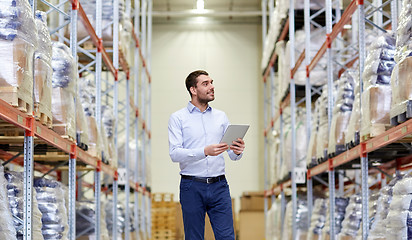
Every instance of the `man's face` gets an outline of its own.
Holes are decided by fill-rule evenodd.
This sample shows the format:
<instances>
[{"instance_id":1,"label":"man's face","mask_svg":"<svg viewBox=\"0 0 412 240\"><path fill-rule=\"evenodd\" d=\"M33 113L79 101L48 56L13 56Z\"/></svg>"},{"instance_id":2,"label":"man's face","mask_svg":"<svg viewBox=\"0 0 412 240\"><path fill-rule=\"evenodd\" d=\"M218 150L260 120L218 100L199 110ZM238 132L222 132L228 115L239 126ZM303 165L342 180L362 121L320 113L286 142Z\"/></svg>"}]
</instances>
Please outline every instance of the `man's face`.
<instances>
[{"instance_id":1,"label":"man's face","mask_svg":"<svg viewBox=\"0 0 412 240\"><path fill-rule=\"evenodd\" d=\"M195 88L193 88L193 92L192 93L193 97L197 98L197 100L201 103L207 103L214 100L214 90L213 81L209 76L205 75L201 75L197 77L197 83Z\"/></svg>"}]
</instances>

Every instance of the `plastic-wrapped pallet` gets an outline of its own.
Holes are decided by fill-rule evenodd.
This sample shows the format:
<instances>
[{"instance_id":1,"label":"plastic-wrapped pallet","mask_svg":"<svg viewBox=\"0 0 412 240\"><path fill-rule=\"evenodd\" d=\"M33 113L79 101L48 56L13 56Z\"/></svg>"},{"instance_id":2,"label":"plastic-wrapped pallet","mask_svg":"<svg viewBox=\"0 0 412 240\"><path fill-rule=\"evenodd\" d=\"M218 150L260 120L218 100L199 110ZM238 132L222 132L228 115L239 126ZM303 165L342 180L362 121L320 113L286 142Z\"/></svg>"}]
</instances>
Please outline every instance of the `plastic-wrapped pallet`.
<instances>
[{"instance_id":1,"label":"plastic-wrapped pallet","mask_svg":"<svg viewBox=\"0 0 412 240\"><path fill-rule=\"evenodd\" d=\"M103 129L102 134L107 139L105 139L107 143L107 148L105 154L105 156L107 156L108 161L111 166L117 166L117 160L115 148L114 143L114 137L115 118L113 114L113 110L110 106L104 105L102 107L102 123Z\"/></svg>"},{"instance_id":2,"label":"plastic-wrapped pallet","mask_svg":"<svg viewBox=\"0 0 412 240\"><path fill-rule=\"evenodd\" d=\"M308 213L307 204L306 200L299 199L297 202L296 221L296 228L297 230L295 234L296 237L295 240L306 240L309 226L308 225ZM282 237L282 240L292 240L292 201L291 201L287 204L286 211L286 215L285 213L286 218L285 227L284 233Z\"/></svg>"},{"instance_id":3,"label":"plastic-wrapped pallet","mask_svg":"<svg viewBox=\"0 0 412 240\"><path fill-rule=\"evenodd\" d=\"M335 223L335 231L336 237L341 231L342 227L342 223L345 217L346 211L347 205L348 207L349 199L347 198L346 198L339 197L335 198L335 207L334 212L335 220L334 225ZM323 228L322 235L322 240L326 240L331 239L329 229L330 231L330 218L328 217L326 218L325 227ZM330 212L329 214L330 209L329 208L326 216L329 216Z\"/></svg>"},{"instance_id":4,"label":"plastic-wrapped pallet","mask_svg":"<svg viewBox=\"0 0 412 240\"><path fill-rule=\"evenodd\" d=\"M76 202L76 237L84 236L88 236L90 239L94 238L95 218L95 206L94 202ZM109 233L107 228L105 218L106 220L106 216L105 205L103 201L101 204L100 218L101 216L100 227L100 239L105 240L109 240Z\"/></svg>"},{"instance_id":5,"label":"plastic-wrapped pallet","mask_svg":"<svg viewBox=\"0 0 412 240\"><path fill-rule=\"evenodd\" d=\"M0 30L0 49L2 54L0 59L0 63L2 67L0 74L0 98L12 105L29 114L32 115L33 91L33 55L37 45L37 29L34 20L31 8L28 1L22 0L0 0L1 9Z\"/></svg>"},{"instance_id":6,"label":"plastic-wrapped pallet","mask_svg":"<svg viewBox=\"0 0 412 240\"><path fill-rule=\"evenodd\" d=\"M64 44L57 42L53 42L52 65L53 70L52 81L52 99L53 129L59 134L75 140L76 134L74 103L75 89L77 82L77 67L72 56L69 48Z\"/></svg>"},{"instance_id":7,"label":"plastic-wrapped pallet","mask_svg":"<svg viewBox=\"0 0 412 240\"><path fill-rule=\"evenodd\" d=\"M396 40L396 48L395 59L397 63L401 62L407 57L412 55L412 0L402 0L402 6L398 21L398 24Z\"/></svg>"},{"instance_id":8,"label":"plastic-wrapped pallet","mask_svg":"<svg viewBox=\"0 0 412 240\"><path fill-rule=\"evenodd\" d=\"M87 119L82 106L79 100L77 100L76 103L76 130L77 134L76 137L77 145L81 147L82 149L86 151L88 150L89 140L89 132L88 134L89 129Z\"/></svg>"},{"instance_id":9,"label":"plastic-wrapped pallet","mask_svg":"<svg viewBox=\"0 0 412 240\"><path fill-rule=\"evenodd\" d=\"M357 73L347 70L341 77L338 81L338 86L337 97L335 101L335 105L333 111L330 133L329 132L328 154L339 154L346 150L345 141L345 135L347 131L350 118L352 110L354 98L354 92L355 84L352 75Z\"/></svg>"},{"instance_id":10,"label":"plastic-wrapped pallet","mask_svg":"<svg viewBox=\"0 0 412 240\"><path fill-rule=\"evenodd\" d=\"M125 227L125 210L122 204L117 204L117 214L116 229L119 237L120 235L124 233ZM110 236L114 235L113 234L113 201L108 201L105 206L106 218L106 225Z\"/></svg>"},{"instance_id":11,"label":"plastic-wrapped pallet","mask_svg":"<svg viewBox=\"0 0 412 240\"><path fill-rule=\"evenodd\" d=\"M60 183L56 181L43 178L36 178L33 185L37 193L37 199L39 206L39 208L42 213L42 221L43 225L42 230L43 236L45 240L66 239L68 236L64 234L66 232L67 235L68 223L68 215L66 207L66 203L64 191Z\"/></svg>"},{"instance_id":12,"label":"plastic-wrapped pallet","mask_svg":"<svg viewBox=\"0 0 412 240\"><path fill-rule=\"evenodd\" d=\"M51 66L52 52L52 47L50 34L48 30L47 23L47 17L46 13L40 11L36 11L35 18L35 22L37 27L39 40L38 43L38 47L35 52L34 67L34 110L36 118L40 120L44 124L52 128L51 96L52 86L52 75L53 71Z\"/></svg>"},{"instance_id":13,"label":"plastic-wrapped pallet","mask_svg":"<svg viewBox=\"0 0 412 240\"><path fill-rule=\"evenodd\" d=\"M102 152L102 159L103 163L107 164L111 163L108 161L110 161L109 152L108 139L105 134L105 130L103 126L103 124L101 124L100 127L99 140Z\"/></svg>"},{"instance_id":14,"label":"plastic-wrapped pallet","mask_svg":"<svg viewBox=\"0 0 412 240\"><path fill-rule=\"evenodd\" d=\"M362 115L362 119L360 135L363 141L369 137L374 137L385 131L387 126L390 124L390 110L392 93L390 83L392 71L395 65L394 57L395 51L395 41L394 34L388 33L377 38L367 49L368 55L365 61L365 67L363 73L363 81L364 91L362 94L362 103L361 107Z\"/></svg>"},{"instance_id":15,"label":"plastic-wrapped pallet","mask_svg":"<svg viewBox=\"0 0 412 240\"><path fill-rule=\"evenodd\" d=\"M317 101L319 101L318 106L319 106L319 110L318 114L319 122L318 130L316 144L316 157L318 160L326 160L326 154L328 147L328 138L324 137L328 135L328 95L327 86L322 87L322 93L320 97L319 97Z\"/></svg>"},{"instance_id":16,"label":"plastic-wrapped pallet","mask_svg":"<svg viewBox=\"0 0 412 240\"><path fill-rule=\"evenodd\" d=\"M100 135L100 130L97 125L97 123L95 117L91 116L87 116L86 118L88 126L89 145L88 146L88 153L100 159L101 159L102 145L102 143Z\"/></svg>"},{"instance_id":17,"label":"plastic-wrapped pallet","mask_svg":"<svg viewBox=\"0 0 412 240\"><path fill-rule=\"evenodd\" d=\"M386 239L387 218L389 213L390 207L393 197L393 186L404 177L400 176L396 176L388 185L382 188L379 192L379 197L377 203L376 211L377 213L374 218L373 222L371 222L369 235L369 239L374 240L382 240Z\"/></svg>"},{"instance_id":18,"label":"plastic-wrapped pallet","mask_svg":"<svg viewBox=\"0 0 412 240\"><path fill-rule=\"evenodd\" d=\"M107 42L111 42L113 39L113 24L110 23L113 21L113 9L114 11L113 1L103 1L102 4L102 37L103 43ZM96 18L96 0L82 0L80 2L92 26L95 28L96 24L95 20ZM89 34L79 19L78 24L78 40L82 39L89 35ZM124 0L119 0L119 21L122 22L125 14L125 6ZM68 34L68 32L65 33Z\"/></svg>"},{"instance_id":19,"label":"plastic-wrapped pallet","mask_svg":"<svg viewBox=\"0 0 412 240\"><path fill-rule=\"evenodd\" d=\"M276 92L275 96L277 96L276 102L281 102L283 98L284 98L290 83L290 63L289 58L290 60L289 51L289 45L284 41L280 41L276 43L275 53L277 54L278 58L278 75L276 79L275 77L276 85Z\"/></svg>"},{"instance_id":20,"label":"plastic-wrapped pallet","mask_svg":"<svg viewBox=\"0 0 412 240\"><path fill-rule=\"evenodd\" d=\"M95 117L96 113L95 114L96 108L96 88L94 79L91 79L87 77L85 78L79 78L78 87L79 96L78 99L80 99L81 104L86 115L86 116L90 116Z\"/></svg>"},{"instance_id":21,"label":"plastic-wrapped pallet","mask_svg":"<svg viewBox=\"0 0 412 240\"><path fill-rule=\"evenodd\" d=\"M338 239L351 240L355 240L358 234L361 225L362 217L362 200L360 196L358 195L352 195L349 200L349 204L346 209L346 212L345 217L342 223L342 229L338 236Z\"/></svg>"},{"instance_id":22,"label":"plastic-wrapped pallet","mask_svg":"<svg viewBox=\"0 0 412 240\"><path fill-rule=\"evenodd\" d=\"M119 27L120 27L119 33L119 39L120 43L119 46L121 51L124 56L124 57L128 63L133 63L134 59L134 52L129 50L132 49L132 46L135 46L134 41L132 36L133 28L132 20L126 15L125 15L124 19L121 23Z\"/></svg>"},{"instance_id":23,"label":"plastic-wrapped pallet","mask_svg":"<svg viewBox=\"0 0 412 240\"><path fill-rule=\"evenodd\" d=\"M272 185L276 183L279 179L278 168L282 165L279 163L280 157L280 143L279 134L277 131L273 131L268 133L269 154L269 183ZM274 128L277 129L279 128Z\"/></svg>"},{"instance_id":24,"label":"plastic-wrapped pallet","mask_svg":"<svg viewBox=\"0 0 412 240\"><path fill-rule=\"evenodd\" d=\"M311 224L309 228L307 240L320 240L322 236L322 229L324 228L327 216L326 215L328 206L327 205L328 200L321 198L319 198L315 200L311 220Z\"/></svg>"},{"instance_id":25,"label":"plastic-wrapped pallet","mask_svg":"<svg viewBox=\"0 0 412 240\"><path fill-rule=\"evenodd\" d=\"M311 122L312 130L309 142L307 155L306 156L306 163L309 168L313 167L313 166L317 165L317 159L316 155L317 151L317 139L319 127L319 101L315 101L315 108L313 112Z\"/></svg>"},{"instance_id":26,"label":"plastic-wrapped pallet","mask_svg":"<svg viewBox=\"0 0 412 240\"><path fill-rule=\"evenodd\" d=\"M349 145L349 147L353 147L359 144L360 142L360 138L361 116L361 111L360 102L361 98L360 91L359 77L356 73L353 77L355 84L354 95L355 93L355 98L354 98L352 110L348 125L346 134L345 135L345 144ZM358 69L357 71L354 72L358 72Z\"/></svg>"},{"instance_id":27,"label":"plastic-wrapped pallet","mask_svg":"<svg viewBox=\"0 0 412 240\"><path fill-rule=\"evenodd\" d=\"M266 231L267 229L266 235L266 239L269 240L281 240L279 233L281 232L281 204L280 199L276 199L272 204L271 207L268 212L266 218Z\"/></svg>"},{"instance_id":28,"label":"plastic-wrapped pallet","mask_svg":"<svg viewBox=\"0 0 412 240\"><path fill-rule=\"evenodd\" d=\"M23 228L24 206L24 198L23 194L24 188L23 182L24 182L23 172L16 172L10 171L4 173L4 176L7 181L7 193L9 204L13 218L18 218L22 220L21 223L18 219L13 219L15 229L17 234L16 235L18 240L22 240L24 235ZM33 239L44 240L42 233L42 214L39 209L35 191L33 191L33 195L32 224L32 235Z\"/></svg>"},{"instance_id":29,"label":"plastic-wrapped pallet","mask_svg":"<svg viewBox=\"0 0 412 240\"><path fill-rule=\"evenodd\" d=\"M386 219L386 239L412 239L412 176L406 176L395 184L393 188L393 197L389 207L389 212Z\"/></svg>"},{"instance_id":30,"label":"plastic-wrapped pallet","mask_svg":"<svg viewBox=\"0 0 412 240\"><path fill-rule=\"evenodd\" d=\"M0 165L0 216L2 216L0 219L0 239L15 240L16 240L16 230L14 226L13 220L9 203L7 186L7 182L4 176L4 170L3 166Z\"/></svg>"},{"instance_id":31,"label":"plastic-wrapped pallet","mask_svg":"<svg viewBox=\"0 0 412 240\"><path fill-rule=\"evenodd\" d=\"M138 143L138 151L136 151L136 143L135 139L133 139L128 142L129 146L129 166L126 166L125 163L126 156L125 155L125 138L121 138L117 141L119 142L118 147L118 167L123 168L127 168L129 172L130 180L133 180L133 175L135 171L135 163L136 165L135 157L138 153L139 159L139 161L142 161L141 160L141 144L139 140ZM139 162L138 169L138 171L142 172L141 165L141 163ZM139 174L138 176L143 176Z\"/></svg>"}]
</instances>

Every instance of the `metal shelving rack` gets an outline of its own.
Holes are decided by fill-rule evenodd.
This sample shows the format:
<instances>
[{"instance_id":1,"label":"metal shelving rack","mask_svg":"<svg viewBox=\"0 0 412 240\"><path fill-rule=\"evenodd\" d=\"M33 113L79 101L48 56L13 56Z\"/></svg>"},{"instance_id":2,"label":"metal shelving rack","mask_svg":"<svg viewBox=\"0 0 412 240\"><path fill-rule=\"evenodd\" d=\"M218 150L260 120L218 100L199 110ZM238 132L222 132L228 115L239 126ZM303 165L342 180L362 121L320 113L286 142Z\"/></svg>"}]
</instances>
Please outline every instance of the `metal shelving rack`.
<instances>
[{"instance_id":1,"label":"metal shelving rack","mask_svg":"<svg viewBox=\"0 0 412 240\"><path fill-rule=\"evenodd\" d=\"M374 4L361 0L352 0L341 15L340 3L334 5L335 11L332 15L332 7L334 3L330 0L326 0L325 8L318 10L313 15L309 8L310 0L305 0L304 18L306 39L305 44L305 49L295 63L294 60L294 13L294 1L290 1L289 16L289 25L285 25L277 40L284 40L285 32L289 31L289 39L291 43L291 76L290 93L286 99L279 104L280 108L278 113L273 111L274 101L273 96L268 96L266 92L268 88L267 83L267 77L274 81L273 67L277 57L274 53L263 75L265 93L264 97L265 127L264 133L265 141L265 182L266 196L274 196L281 195L282 232L285 218L285 188L292 188L293 216L296 216L296 191L295 170L296 155L292 149L292 170L291 178L269 187L267 170L268 162L268 146L267 133L273 130L275 122L280 118L280 135L282 139L282 109L289 105L291 106L292 134L292 148L295 149L296 140L295 131L295 118L294 114L296 105L295 89L293 77L300 65L304 62L306 66L306 84L305 88L306 124L307 138L311 132L310 122L311 104L313 94L321 91L310 85L310 73L316 66L321 58L326 54L328 61L327 71L328 75L328 116L329 128L332 117L333 101L332 93L333 80L333 67L340 69L339 75L352 66L354 62L359 61L359 76L361 85L365 58L365 22L369 27L385 32L389 25L393 29L397 29L397 18L398 10L397 1L374 1ZM306 189L307 193L309 220L310 222L313 203L313 178L322 173L329 172L329 187L330 208L334 210L334 200L336 195L343 195L343 183L342 170L336 170L339 174L339 192L335 194L335 169L345 164L358 159L361 163L361 169L362 219L368 219L368 192L369 188L367 180L368 176L368 154L404 138L412 133L412 119L391 129L376 137L362 142L357 146L334 157L329 158L324 162L314 167L307 169ZM325 28L326 40L312 60L310 54L310 41L311 27ZM406 170L411 162L411 156L398 158L386 165L385 171L392 174L395 170ZM351 18L353 33L351 42L344 42L340 35L344 29L345 25L350 24ZM321 26L313 23L314 18L325 11L326 19L326 26ZM266 30L266 1L262 1L262 24ZM368 238L369 224L363 224L362 234L363 240ZM292 221L293 240L295 238L296 228L295 217ZM332 223L330 231L333 239L335 235L334 225ZM334 221L333 211L330 211L330 222ZM390 5L390 14L382 9ZM350 51L353 55L345 56L344 51ZM269 124L267 112L271 113L271 119ZM269 10L273 5L273 0L269 4ZM271 83L270 90L273 95L273 87ZM265 204L265 214L267 211L267 204ZM266 33L264 29L263 39Z\"/></svg>"},{"instance_id":2,"label":"metal shelving rack","mask_svg":"<svg viewBox=\"0 0 412 240\"><path fill-rule=\"evenodd\" d=\"M79 169L76 165L78 161L95 169L95 182L96 226L95 231L96 239L100 239L100 219L101 173L106 174L113 179L113 221L116 223L118 186L118 173L116 169L103 163L101 159L92 156L78 147L75 143L63 138L59 135L39 122L32 116L19 111L4 101L0 100L0 121L11 123L15 128L24 130L24 140L16 136L16 143L23 143L24 151L15 155L1 149L1 155L7 159L6 164L10 162L24 165L24 239L32 239L32 210L33 174L34 170L49 174L58 168L36 163L33 158L34 150L34 142L48 145L68 154L69 216L69 239L76 239L75 223L76 179L76 170ZM96 0L96 30L92 25L78 0L64 0L55 5L45 0L40 0L51 9L47 13L57 12L59 16L59 26L49 31L58 37L60 41L70 45L73 57L77 58L77 53L80 52L88 56L92 59L88 65L80 65L79 73L86 71L95 75L97 88L96 92L97 104L96 119L100 122L101 117L102 81L106 81L107 86L111 84L106 80L102 79L102 61L115 80L113 84L114 106L116 121L118 123L119 105L118 97L119 61L125 76L124 80L129 83L129 69L127 62L119 52L118 46L119 42L118 30L119 24L119 0L114 0L114 17L113 26L114 30L113 43L113 62L102 43L101 8L102 0ZM142 16L149 10L149 40L149 47L141 47L139 43L139 38L135 33L142 33L142 38L146 37L146 28L139 29L139 1L135 1L135 25L133 37L136 44L135 53L135 62L132 70L135 74L135 83L137 83L139 69L144 69L141 82L149 82L148 86L140 90L135 86L135 99L140 95L150 95L150 60L151 14L151 0L143 0L142 5L148 4L150 9L142 8ZM135 196L141 194L143 199L150 199L150 191L146 190L146 177L139 178L136 170L134 180L127 183L135 190ZM82 23L90 36L77 42L77 22L78 18ZM148 136L144 141L150 146L150 129L145 128L144 121L151 122L143 116L141 137ZM96 49L88 51L79 46L90 38ZM141 162L148 161L146 156L151 153L144 149L141 160L136 154L136 166ZM70 39L64 37L64 28L70 24ZM37 1L29 0L33 13L37 8ZM143 228L145 239L150 238L150 228ZM126 112L130 110L130 104L125 102ZM138 202L135 201L135 213L139 207ZM129 132L130 124L126 124L125 131ZM142 207L143 219L146 219L143 204ZM127 204L125 213L129 213L129 203ZM113 239L117 239L115 228L113 234ZM147 99L142 98L143 107L146 103ZM150 103L145 110L150 113ZM115 141L117 144L117 125L116 127ZM136 118L138 114L138 106L136 102ZM136 133L138 132L138 121L136 120ZM84 183L80 185L92 187L90 184ZM128 227L125 239L129 239ZM138 149L137 143L138 135L136 134L136 149ZM94 71L88 70L94 65ZM131 89L127 87L127 95ZM139 64L140 58L143 65ZM102 94L110 94L108 91ZM143 38L142 43L147 41ZM129 198L125 198L128 203ZM146 215L150 218L150 213ZM24 157L20 157L22 153ZM150 212L150 204L148 210Z\"/></svg>"}]
</instances>

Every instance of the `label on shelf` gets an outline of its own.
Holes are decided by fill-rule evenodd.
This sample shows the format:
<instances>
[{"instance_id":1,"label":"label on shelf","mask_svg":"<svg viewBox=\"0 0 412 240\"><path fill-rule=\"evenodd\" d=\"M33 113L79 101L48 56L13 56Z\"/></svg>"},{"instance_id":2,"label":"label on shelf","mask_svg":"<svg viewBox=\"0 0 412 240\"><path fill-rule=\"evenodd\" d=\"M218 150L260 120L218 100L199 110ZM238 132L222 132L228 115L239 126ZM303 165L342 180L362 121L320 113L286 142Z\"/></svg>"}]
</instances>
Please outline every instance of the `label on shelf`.
<instances>
[{"instance_id":1,"label":"label on shelf","mask_svg":"<svg viewBox=\"0 0 412 240\"><path fill-rule=\"evenodd\" d=\"M295 182L298 184L304 184L306 181L306 168L295 168L295 172L294 170L295 176Z\"/></svg>"},{"instance_id":2,"label":"label on shelf","mask_svg":"<svg viewBox=\"0 0 412 240\"><path fill-rule=\"evenodd\" d=\"M119 168L117 169L118 175L118 185L125 185L126 183L126 168Z\"/></svg>"}]
</instances>

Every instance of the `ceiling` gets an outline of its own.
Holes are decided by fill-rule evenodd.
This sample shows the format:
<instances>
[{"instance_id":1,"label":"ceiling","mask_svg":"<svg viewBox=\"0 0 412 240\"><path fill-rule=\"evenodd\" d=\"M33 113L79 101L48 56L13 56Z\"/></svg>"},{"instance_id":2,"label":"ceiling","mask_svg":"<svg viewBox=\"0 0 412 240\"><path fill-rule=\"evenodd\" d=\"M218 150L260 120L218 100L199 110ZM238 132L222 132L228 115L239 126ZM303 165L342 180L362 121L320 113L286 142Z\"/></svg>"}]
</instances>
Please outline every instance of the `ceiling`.
<instances>
[{"instance_id":1,"label":"ceiling","mask_svg":"<svg viewBox=\"0 0 412 240\"><path fill-rule=\"evenodd\" d=\"M261 0L204 0L205 9L208 9L216 11L260 11L261 7ZM193 9L196 7L196 0L154 0L153 3L153 11L183 11Z\"/></svg>"}]
</instances>

